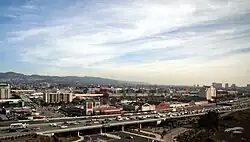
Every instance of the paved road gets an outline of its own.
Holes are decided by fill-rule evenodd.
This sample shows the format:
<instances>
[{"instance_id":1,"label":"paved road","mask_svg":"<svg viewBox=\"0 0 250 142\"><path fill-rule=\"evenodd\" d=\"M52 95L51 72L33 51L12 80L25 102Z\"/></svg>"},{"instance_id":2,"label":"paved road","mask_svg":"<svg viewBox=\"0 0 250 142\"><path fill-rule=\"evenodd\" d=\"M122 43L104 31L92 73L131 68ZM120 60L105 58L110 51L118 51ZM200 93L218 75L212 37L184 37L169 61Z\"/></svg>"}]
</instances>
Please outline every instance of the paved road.
<instances>
[{"instance_id":1,"label":"paved road","mask_svg":"<svg viewBox=\"0 0 250 142\"><path fill-rule=\"evenodd\" d=\"M88 129L99 128L103 127L103 124L91 124L91 126L85 126L86 120L82 120L84 121L79 121L82 122L78 125L73 125L68 127L70 128L65 129L61 129L57 127L50 127L47 123L43 124L35 124L31 125L31 127L35 127L39 126L40 128L41 129L37 132L48 133L54 133L59 132L74 131ZM142 120L137 120L139 119L133 120L129 120L119 121L113 120L110 122L110 126L114 126L123 125L132 124L141 123L150 122L159 121L170 118L171 117L156 118L151 118L157 114L150 114L152 115L144 114L152 117ZM3 137L7 135L16 135L22 132L13 133L9 133L6 131L1 131L0 133L0 137ZM197 115L202 115L205 113L200 113L202 114L193 114L178 116L172 117L174 118L178 118ZM62 124L62 122L59 122L58 125ZM138 116L130 116L134 118ZM99 119L102 120L104 119Z\"/></svg>"},{"instance_id":2,"label":"paved road","mask_svg":"<svg viewBox=\"0 0 250 142\"><path fill-rule=\"evenodd\" d=\"M159 134L146 131L142 130L140 130L140 132L145 134L154 135L156 139L162 139L162 136ZM138 129L135 130L138 131Z\"/></svg>"},{"instance_id":3,"label":"paved road","mask_svg":"<svg viewBox=\"0 0 250 142\"><path fill-rule=\"evenodd\" d=\"M177 136L182 133L188 130L189 129L183 128L174 128L176 129L172 129L169 133L164 136L164 141L167 142L173 142L173 138L176 136Z\"/></svg>"},{"instance_id":4,"label":"paved road","mask_svg":"<svg viewBox=\"0 0 250 142\"><path fill-rule=\"evenodd\" d=\"M102 115L90 116L72 117L56 118L52 118L48 119L49 121L50 122L46 122L43 120L32 120L34 121L29 120L11 121L5 121L1 122L0 126L2 126L0 127L6 126L6 127L13 123L24 122L28 124L47 124L55 122L60 122L71 121L75 120L74 121L88 120L95 119L116 118L114 117L118 116L122 114L113 114L111 115ZM205 108L214 108L217 106L214 104L207 104L209 105L200 106L188 107L187 110L193 110ZM146 113L148 114L143 113L139 113L133 112L135 113L126 113L123 115L128 116L136 116L147 115L151 115L155 113L151 112ZM180 110L182 109L177 109L177 111ZM169 111L165 111L163 112L167 112Z\"/></svg>"},{"instance_id":5,"label":"paved road","mask_svg":"<svg viewBox=\"0 0 250 142\"><path fill-rule=\"evenodd\" d=\"M123 132L114 132L110 134L114 134L121 137L121 139L117 139L109 141L110 142L133 142L131 141L136 142L149 142L147 138L145 138L135 135L128 134ZM133 139L129 139L126 137L128 137L131 136L133 137Z\"/></svg>"},{"instance_id":6,"label":"paved road","mask_svg":"<svg viewBox=\"0 0 250 142\"><path fill-rule=\"evenodd\" d=\"M104 136L100 134L95 134L95 135L88 135L88 136L84 136L84 139L87 140L91 138L92 139L92 141L95 141L95 140L106 140L107 141L113 140L113 138L109 138L109 137ZM89 138L90 137L90 138Z\"/></svg>"},{"instance_id":7,"label":"paved road","mask_svg":"<svg viewBox=\"0 0 250 142\"><path fill-rule=\"evenodd\" d=\"M46 133L64 132L69 131L76 131L82 129L82 130L87 129L99 128L103 127L103 124L91 124L91 126L86 126L86 120L82 121L81 122L79 125L73 125L68 127L70 128L65 129L61 129L57 127L51 127L47 124L44 124L40 126L40 128L39 132ZM120 121L112 120L109 124L109 126L113 126L124 125L131 124L142 123L149 122L160 121L171 117L157 118L151 118L153 117L142 120L137 120L139 119L133 120L128 120ZM193 114L178 116L172 117L175 118L179 118L184 117L198 115L202 115L206 113L201 113L199 114ZM17 133L9 133L6 131L2 131L0 134L1 136L10 135L14 135ZM38 124L33 124L35 125L31 125L31 127L37 127ZM59 122L58 125L62 124L62 122Z\"/></svg>"},{"instance_id":8,"label":"paved road","mask_svg":"<svg viewBox=\"0 0 250 142\"><path fill-rule=\"evenodd\" d=\"M37 132L48 133L54 133L59 132L74 131L88 129L99 128L103 127L103 124L90 124L90 126L86 126L86 120L82 121L81 122L79 125L71 125L66 129L61 129L58 127L52 127L47 124L46 125L42 125L40 126L40 130ZM123 125L132 124L148 122L152 122L162 120L167 118L160 118L156 119L154 118L147 118L149 119L139 120L127 120L121 121L113 120L110 122L110 126L117 126L123 124ZM0 137L10 136L12 135L16 135L24 132L14 132L10 133L7 131L1 131L0 133ZM178 117L182 117L191 116L193 115L185 115L181 116L176 116ZM35 124L30 126L31 128L33 127L37 127L38 124ZM58 125L62 124L62 122L59 122ZM200 114L195 114L198 115L202 115Z\"/></svg>"}]
</instances>

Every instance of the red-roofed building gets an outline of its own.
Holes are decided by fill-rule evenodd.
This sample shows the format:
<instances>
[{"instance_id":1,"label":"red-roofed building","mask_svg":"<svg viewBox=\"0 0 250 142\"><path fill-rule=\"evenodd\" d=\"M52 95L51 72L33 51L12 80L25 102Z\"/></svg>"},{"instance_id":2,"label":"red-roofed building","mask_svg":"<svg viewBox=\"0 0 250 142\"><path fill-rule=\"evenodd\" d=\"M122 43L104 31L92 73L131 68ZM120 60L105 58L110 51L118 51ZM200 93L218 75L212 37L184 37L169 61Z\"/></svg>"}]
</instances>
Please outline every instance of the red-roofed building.
<instances>
[{"instance_id":1,"label":"red-roofed building","mask_svg":"<svg viewBox=\"0 0 250 142\"><path fill-rule=\"evenodd\" d=\"M169 104L166 102L161 102L161 103L156 106L155 107L156 112L157 111L166 110L169 108Z\"/></svg>"}]
</instances>

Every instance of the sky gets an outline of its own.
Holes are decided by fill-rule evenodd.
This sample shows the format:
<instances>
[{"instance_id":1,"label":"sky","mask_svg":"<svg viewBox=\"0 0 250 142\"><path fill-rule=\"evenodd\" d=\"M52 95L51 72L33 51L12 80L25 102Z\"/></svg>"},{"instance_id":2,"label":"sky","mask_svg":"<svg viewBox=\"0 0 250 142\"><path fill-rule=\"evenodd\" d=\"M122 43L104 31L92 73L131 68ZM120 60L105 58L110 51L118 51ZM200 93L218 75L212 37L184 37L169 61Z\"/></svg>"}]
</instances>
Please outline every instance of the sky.
<instances>
[{"instance_id":1,"label":"sky","mask_svg":"<svg viewBox=\"0 0 250 142\"><path fill-rule=\"evenodd\" d=\"M0 72L14 71L26 74L58 75L63 76L95 76L130 81L137 81L155 84L180 84L184 85L203 84L210 84L213 82L217 82L242 85L250 84L250 0L244 0L125 0L90 0L0 0Z\"/></svg>"}]
</instances>

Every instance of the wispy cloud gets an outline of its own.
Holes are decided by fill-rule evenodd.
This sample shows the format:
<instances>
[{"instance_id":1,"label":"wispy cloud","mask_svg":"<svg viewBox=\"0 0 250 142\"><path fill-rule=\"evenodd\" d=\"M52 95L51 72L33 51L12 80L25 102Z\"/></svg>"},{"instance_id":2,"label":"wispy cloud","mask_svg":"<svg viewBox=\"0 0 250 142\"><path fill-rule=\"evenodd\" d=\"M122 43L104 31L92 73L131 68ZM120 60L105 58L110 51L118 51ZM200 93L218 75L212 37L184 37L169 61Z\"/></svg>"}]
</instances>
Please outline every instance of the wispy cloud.
<instances>
[{"instance_id":1,"label":"wispy cloud","mask_svg":"<svg viewBox=\"0 0 250 142\"><path fill-rule=\"evenodd\" d=\"M249 69L250 54L249 50L250 46L250 1L246 0L229 0L225 1L211 0L193 0L187 1L183 0L169 1L132 0L103 2L98 0L94 1L75 1L65 0L43 1L36 0L16 4L6 5L2 8L6 9L2 15L12 19L4 23L5 28L4 33L1 37L6 46L15 46L20 53L19 60L23 62L32 63L45 66L40 73L67 75L91 75L109 77L126 80L137 80L153 83L162 83L166 84L171 83L183 84L202 83L209 83L213 81L219 81L243 84L250 82L250 76L247 74ZM0 15L0 21L3 21Z\"/></svg>"}]
</instances>

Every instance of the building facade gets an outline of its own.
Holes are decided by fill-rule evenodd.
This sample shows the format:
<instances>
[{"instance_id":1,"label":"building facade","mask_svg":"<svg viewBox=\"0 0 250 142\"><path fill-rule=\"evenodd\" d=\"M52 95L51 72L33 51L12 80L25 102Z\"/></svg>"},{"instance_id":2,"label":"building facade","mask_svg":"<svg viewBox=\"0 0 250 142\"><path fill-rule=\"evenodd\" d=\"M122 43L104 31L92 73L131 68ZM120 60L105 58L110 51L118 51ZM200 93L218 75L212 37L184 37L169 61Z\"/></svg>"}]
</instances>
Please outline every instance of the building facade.
<instances>
[{"instance_id":1,"label":"building facade","mask_svg":"<svg viewBox=\"0 0 250 142\"><path fill-rule=\"evenodd\" d=\"M214 83L216 82L212 83L212 85L214 88L221 89L222 87L222 83Z\"/></svg>"},{"instance_id":2,"label":"building facade","mask_svg":"<svg viewBox=\"0 0 250 142\"><path fill-rule=\"evenodd\" d=\"M72 101L73 97L72 98L72 93L60 92L59 91L55 93L45 93L43 98L46 103L58 103L63 102L67 103Z\"/></svg>"},{"instance_id":3,"label":"building facade","mask_svg":"<svg viewBox=\"0 0 250 142\"><path fill-rule=\"evenodd\" d=\"M247 84L247 90L250 90L250 84Z\"/></svg>"},{"instance_id":4,"label":"building facade","mask_svg":"<svg viewBox=\"0 0 250 142\"><path fill-rule=\"evenodd\" d=\"M215 89L212 85L211 87L206 89L206 99L210 101L213 101L213 98L216 97L216 87Z\"/></svg>"},{"instance_id":5,"label":"building facade","mask_svg":"<svg viewBox=\"0 0 250 142\"><path fill-rule=\"evenodd\" d=\"M9 84L1 83L0 86L0 99L7 99L11 98L11 88Z\"/></svg>"},{"instance_id":6,"label":"building facade","mask_svg":"<svg viewBox=\"0 0 250 142\"><path fill-rule=\"evenodd\" d=\"M228 89L229 88L229 84L227 83L225 83L225 89Z\"/></svg>"}]
</instances>

